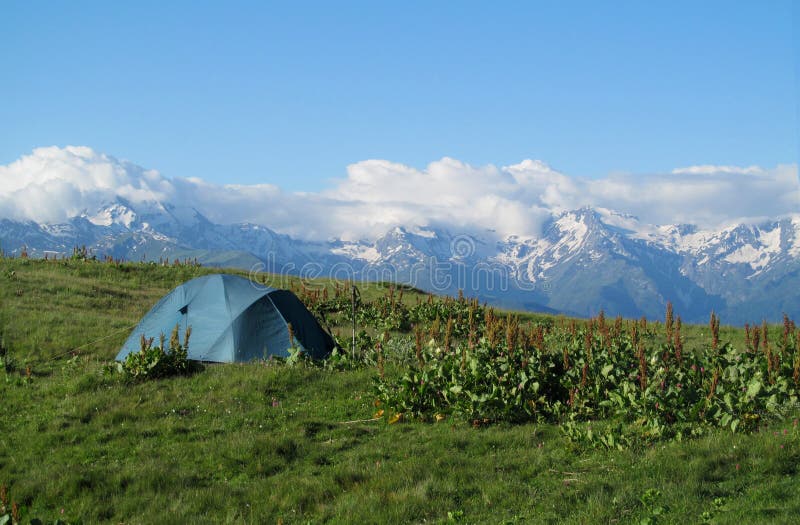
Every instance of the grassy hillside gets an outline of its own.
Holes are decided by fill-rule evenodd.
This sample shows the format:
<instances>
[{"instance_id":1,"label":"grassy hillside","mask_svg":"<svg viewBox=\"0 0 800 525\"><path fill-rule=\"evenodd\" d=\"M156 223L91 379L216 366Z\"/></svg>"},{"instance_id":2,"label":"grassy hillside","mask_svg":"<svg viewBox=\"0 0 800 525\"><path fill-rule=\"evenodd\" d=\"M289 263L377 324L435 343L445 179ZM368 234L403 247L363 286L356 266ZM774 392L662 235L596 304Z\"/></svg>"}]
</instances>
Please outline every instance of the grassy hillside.
<instances>
[{"instance_id":1,"label":"grassy hillside","mask_svg":"<svg viewBox=\"0 0 800 525\"><path fill-rule=\"evenodd\" d=\"M102 372L139 318L168 290L191 277L216 271L192 266L172 267L1 259L0 264L0 320L5 370L0 369L0 484L20 507L21 519L135 523L215 521L237 523L420 523L461 521L467 523L636 523L649 518L652 522L793 523L800 510L797 471L800 460L800 431L796 423L797 408L784 419L766 419L757 432L742 434L718 429L684 442L668 441L622 450L577 446L553 423L471 425L454 416L433 422L373 420L377 369L364 365L342 370L310 365L290 366L272 362L243 365L209 365L193 375L136 384ZM398 378L407 367L398 349L386 344L385 375ZM687 354L709 343L708 328L683 327ZM372 285L361 290L364 302L384 296L385 288ZM723 326L720 339L741 342L743 331ZM427 300L423 294L407 289L402 299L409 306ZM273 284L298 287L298 281L259 275ZM552 317L522 316L521 323L558 322ZM344 317L328 319L346 334Z\"/></svg>"}]
</instances>

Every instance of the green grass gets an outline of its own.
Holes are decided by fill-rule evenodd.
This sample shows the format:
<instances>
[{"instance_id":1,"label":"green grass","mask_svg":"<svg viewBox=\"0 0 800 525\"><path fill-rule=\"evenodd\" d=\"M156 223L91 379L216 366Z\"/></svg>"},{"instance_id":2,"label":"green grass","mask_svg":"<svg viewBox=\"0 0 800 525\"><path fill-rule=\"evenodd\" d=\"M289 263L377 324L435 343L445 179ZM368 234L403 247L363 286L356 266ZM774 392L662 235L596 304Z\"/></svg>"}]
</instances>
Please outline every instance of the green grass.
<instances>
[{"instance_id":1,"label":"green grass","mask_svg":"<svg viewBox=\"0 0 800 525\"><path fill-rule=\"evenodd\" d=\"M375 411L372 394L374 370L334 371L309 366L287 367L279 364L209 365L195 375L134 384L101 373L103 363L111 360L133 324L169 289L187 279L212 270L131 265L121 267L87 263L49 263L3 259L0 263L0 328L15 370L0 378L0 484L8 485L10 496L22 505L24 519L138 523L215 521L237 523L409 523L461 521L465 523L637 523L651 514L640 499L651 488L660 492L651 506L664 507L659 523L700 522L703 511L715 523L794 523L800 510L797 470L800 463L800 431L790 417L747 436L719 430L694 441L660 444L640 451L577 450L553 425L496 425L475 429L459 421L387 424L385 420L369 421ZM685 327L687 346L707 341L706 327ZM728 328L723 337L742 338L740 330ZM23 380L25 366L31 366L31 380ZM381 294L377 285L364 294Z\"/></svg>"}]
</instances>

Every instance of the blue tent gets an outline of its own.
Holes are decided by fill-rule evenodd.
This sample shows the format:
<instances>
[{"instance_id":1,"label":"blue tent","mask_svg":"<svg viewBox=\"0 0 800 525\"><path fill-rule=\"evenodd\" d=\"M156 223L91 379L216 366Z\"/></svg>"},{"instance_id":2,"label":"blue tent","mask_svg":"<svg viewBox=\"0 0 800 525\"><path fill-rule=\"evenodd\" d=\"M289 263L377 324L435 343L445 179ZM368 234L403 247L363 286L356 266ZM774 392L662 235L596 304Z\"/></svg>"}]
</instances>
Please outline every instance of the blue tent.
<instances>
[{"instance_id":1,"label":"blue tent","mask_svg":"<svg viewBox=\"0 0 800 525\"><path fill-rule=\"evenodd\" d=\"M140 351L140 336L158 338L163 332L168 338L177 323L182 338L187 327L191 326L188 354L189 359L214 362L243 362L275 356L287 357L291 345L287 323L291 323L296 345L308 355L319 358L327 356L334 346L333 340L321 327L315 318L292 292L264 286L242 277L224 274L214 274L193 279L175 288L160 300L143 318L126 341L116 358L120 362L130 353Z\"/></svg>"}]
</instances>

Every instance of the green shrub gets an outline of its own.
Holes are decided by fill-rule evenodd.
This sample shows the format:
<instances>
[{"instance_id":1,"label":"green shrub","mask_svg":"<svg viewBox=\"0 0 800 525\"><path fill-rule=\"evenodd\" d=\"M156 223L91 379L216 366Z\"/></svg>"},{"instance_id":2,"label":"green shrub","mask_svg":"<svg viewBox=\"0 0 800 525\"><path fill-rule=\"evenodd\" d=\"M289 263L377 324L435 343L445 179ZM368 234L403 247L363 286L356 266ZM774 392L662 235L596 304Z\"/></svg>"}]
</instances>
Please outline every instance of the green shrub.
<instances>
[{"instance_id":1,"label":"green shrub","mask_svg":"<svg viewBox=\"0 0 800 525\"><path fill-rule=\"evenodd\" d=\"M139 352L128 354L123 362L118 364L118 370L128 378L134 380L153 379L184 374L190 372L190 363L188 359L188 346L192 327L188 327L185 333L183 344L180 343L179 334L179 325L176 325L172 332L168 348L166 347L164 333L160 337L160 345L153 346L154 338L146 338L143 334L140 343L141 347Z\"/></svg>"},{"instance_id":2,"label":"green shrub","mask_svg":"<svg viewBox=\"0 0 800 525\"><path fill-rule=\"evenodd\" d=\"M448 344L448 328L442 345L433 337L425 344L421 333L417 340L417 360L407 364L399 376L379 377L375 379L375 395L390 413L404 418L437 421L451 415L479 425L502 421L515 423L545 421L557 424L573 443L611 448L700 435L713 426L736 432L755 431L763 419L777 418L800 401L800 382L796 378L800 352L796 342L796 330L788 322L783 344L738 350L729 342L720 343L717 322L712 323L712 343L691 353L683 352L681 331L668 332L667 344L655 339L645 323L616 321L610 326L602 316L584 323L546 329L540 326L531 331L521 330L512 316L502 320L487 315L482 338Z\"/></svg>"}]
</instances>

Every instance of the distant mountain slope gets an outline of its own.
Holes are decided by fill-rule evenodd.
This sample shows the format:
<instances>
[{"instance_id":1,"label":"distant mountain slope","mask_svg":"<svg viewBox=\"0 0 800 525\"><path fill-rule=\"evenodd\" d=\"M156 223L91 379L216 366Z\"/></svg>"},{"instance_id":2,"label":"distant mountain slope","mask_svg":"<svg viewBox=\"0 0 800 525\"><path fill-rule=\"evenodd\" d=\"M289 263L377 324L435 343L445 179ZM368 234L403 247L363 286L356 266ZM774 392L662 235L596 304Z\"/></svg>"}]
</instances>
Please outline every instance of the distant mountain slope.
<instances>
[{"instance_id":1,"label":"distant mountain slope","mask_svg":"<svg viewBox=\"0 0 800 525\"><path fill-rule=\"evenodd\" d=\"M120 198L95 210L90 210L59 225L0 219L0 247L9 254L19 253L24 246L32 256L42 256L47 252L69 254L74 246L85 245L98 254L133 260L157 260L161 258L196 258L204 264L305 275L406 282L430 291L456 293L459 289L495 304L539 311L559 311L589 316L603 309L607 315L661 317L668 300L686 321L705 322L712 308L722 315L724 321L738 324L763 318L775 321L785 312L796 317L800 311L800 215L753 225L735 225L718 230L702 230L690 225L642 225L635 217L603 209L580 208L553 217L540 238L509 237L498 242L492 236L458 235L445 229L396 227L374 241L342 241L312 242L294 239L257 224L214 224L195 209L157 202L134 205Z\"/></svg>"}]
</instances>

